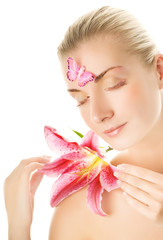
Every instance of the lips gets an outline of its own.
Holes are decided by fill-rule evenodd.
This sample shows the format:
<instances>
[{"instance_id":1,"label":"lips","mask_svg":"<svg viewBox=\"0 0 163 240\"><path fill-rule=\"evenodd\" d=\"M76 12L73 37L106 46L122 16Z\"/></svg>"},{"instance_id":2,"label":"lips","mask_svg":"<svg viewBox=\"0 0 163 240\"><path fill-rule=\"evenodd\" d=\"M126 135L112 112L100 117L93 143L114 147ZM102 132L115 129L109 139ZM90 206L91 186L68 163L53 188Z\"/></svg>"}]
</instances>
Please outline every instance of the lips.
<instances>
[{"instance_id":1,"label":"lips","mask_svg":"<svg viewBox=\"0 0 163 240\"><path fill-rule=\"evenodd\" d=\"M103 132L106 134L110 133L118 129L126 124L126 123L123 124L116 127L113 127Z\"/></svg>"}]
</instances>

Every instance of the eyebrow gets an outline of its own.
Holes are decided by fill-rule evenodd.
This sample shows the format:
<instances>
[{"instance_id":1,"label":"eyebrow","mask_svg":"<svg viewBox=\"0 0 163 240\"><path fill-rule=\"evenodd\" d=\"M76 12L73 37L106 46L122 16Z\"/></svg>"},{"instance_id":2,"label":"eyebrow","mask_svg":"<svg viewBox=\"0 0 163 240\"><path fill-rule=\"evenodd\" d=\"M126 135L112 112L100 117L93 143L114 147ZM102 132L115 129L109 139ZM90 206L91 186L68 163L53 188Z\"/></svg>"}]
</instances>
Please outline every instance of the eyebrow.
<instances>
[{"instance_id":1,"label":"eyebrow","mask_svg":"<svg viewBox=\"0 0 163 240\"><path fill-rule=\"evenodd\" d=\"M94 81L96 84L99 80L103 78L106 73L113 69L118 68L123 66L114 66L112 67L111 67L107 69L101 73L97 76L96 76ZM77 89L67 89L68 92L81 92L81 90Z\"/></svg>"}]
</instances>

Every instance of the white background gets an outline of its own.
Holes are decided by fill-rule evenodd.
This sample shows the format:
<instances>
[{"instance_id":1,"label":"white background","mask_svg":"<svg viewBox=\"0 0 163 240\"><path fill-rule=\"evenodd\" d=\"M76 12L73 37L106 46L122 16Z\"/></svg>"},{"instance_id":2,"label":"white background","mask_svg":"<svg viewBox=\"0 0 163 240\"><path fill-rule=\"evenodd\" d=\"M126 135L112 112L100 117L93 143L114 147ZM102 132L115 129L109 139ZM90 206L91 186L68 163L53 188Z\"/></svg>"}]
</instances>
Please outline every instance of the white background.
<instances>
[{"instance_id":1,"label":"white background","mask_svg":"<svg viewBox=\"0 0 163 240\"><path fill-rule=\"evenodd\" d=\"M88 129L80 117L79 113L66 91L57 56L57 47L69 25L77 18L87 12L101 6L108 5L115 7L119 7L128 10L139 18L155 40L160 50L163 51L163 34L162 29L163 17L162 13L163 5L162 0L148 1L111 0L106 1L98 0L87 1L71 0L66 1L62 0L56 1L44 0L30 0L26 1L22 0L18 1L1 0L0 5L0 111L1 115L0 120L0 180L0 239L7 239L7 218L4 205L3 194L3 181L19 163L24 158L43 155L53 155L53 153L46 144L43 131L44 125L50 125L57 129L71 140L81 140L71 132L71 128L79 131L85 134ZM37 239L43 240L48 238L49 227L53 210L50 206L49 199L50 190L54 180L45 176L36 194L34 218L31 231L32 240Z\"/></svg>"}]
</instances>

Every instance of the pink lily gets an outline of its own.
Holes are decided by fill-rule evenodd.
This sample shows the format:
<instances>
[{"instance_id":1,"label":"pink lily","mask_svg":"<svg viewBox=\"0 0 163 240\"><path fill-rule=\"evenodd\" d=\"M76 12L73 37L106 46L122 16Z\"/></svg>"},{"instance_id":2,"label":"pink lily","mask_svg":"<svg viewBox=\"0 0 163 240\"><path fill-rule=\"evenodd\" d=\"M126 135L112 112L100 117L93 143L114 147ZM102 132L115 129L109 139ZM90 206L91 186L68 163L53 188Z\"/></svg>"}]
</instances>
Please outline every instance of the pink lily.
<instances>
[{"instance_id":1,"label":"pink lily","mask_svg":"<svg viewBox=\"0 0 163 240\"><path fill-rule=\"evenodd\" d=\"M107 216L107 214L102 210L101 206L102 194L104 189L109 192L119 187L117 183L117 178L113 175L116 167L110 164L105 161L105 155L101 151L98 146L99 139L97 134L90 130L87 133L82 139L80 146L75 142L71 142L67 140L57 133L56 129L49 126L45 126L44 129L45 138L49 147L57 154L62 154L60 157L47 164L39 171L50 177L59 177L52 186L50 198L50 203L52 207L56 207L60 202L73 193L83 188L88 184L87 195L87 205L93 212L102 216Z\"/></svg>"}]
</instances>

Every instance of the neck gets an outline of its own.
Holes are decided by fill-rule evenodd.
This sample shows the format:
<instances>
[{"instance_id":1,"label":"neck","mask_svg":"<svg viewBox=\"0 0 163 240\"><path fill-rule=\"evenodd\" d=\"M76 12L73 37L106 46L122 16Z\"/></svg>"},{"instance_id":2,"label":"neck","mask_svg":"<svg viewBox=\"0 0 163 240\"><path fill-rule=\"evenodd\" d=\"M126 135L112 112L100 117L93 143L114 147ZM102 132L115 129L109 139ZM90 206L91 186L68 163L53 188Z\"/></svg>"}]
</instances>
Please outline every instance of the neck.
<instances>
[{"instance_id":1,"label":"neck","mask_svg":"<svg viewBox=\"0 0 163 240\"><path fill-rule=\"evenodd\" d=\"M128 158L129 163L148 168L154 171L157 171L163 173L163 109L162 107L162 111L157 122L153 128L149 133L149 134L144 137L138 144L130 148L126 151L128 155L129 159ZM163 100L163 96L162 94L162 98Z\"/></svg>"},{"instance_id":2,"label":"neck","mask_svg":"<svg viewBox=\"0 0 163 240\"><path fill-rule=\"evenodd\" d=\"M140 142L132 147L131 147L124 151L122 151L122 156L116 165L119 164L126 163L142 167L147 168L151 170L156 171L163 174L163 109L162 107L162 111L157 122L153 128L149 133L149 134L144 137ZM163 93L162 95L162 100L163 98Z\"/></svg>"},{"instance_id":3,"label":"neck","mask_svg":"<svg viewBox=\"0 0 163 240\"><path fill-rule=\"evenodd\" d=\"M136 150L128 150L126 161L126 163L142 167L150 169L154 171L156 171L163 174L163 153L162 149L158 146L156 145L155 147L149 148L140 152L137 152L140 150L134 151Z\"/></svg>"}]
</instances>

